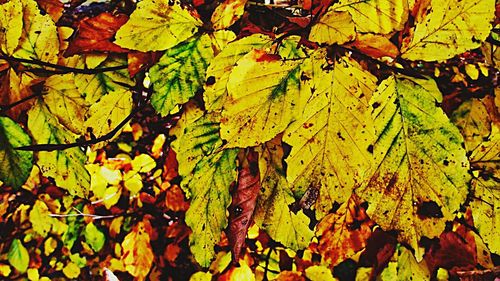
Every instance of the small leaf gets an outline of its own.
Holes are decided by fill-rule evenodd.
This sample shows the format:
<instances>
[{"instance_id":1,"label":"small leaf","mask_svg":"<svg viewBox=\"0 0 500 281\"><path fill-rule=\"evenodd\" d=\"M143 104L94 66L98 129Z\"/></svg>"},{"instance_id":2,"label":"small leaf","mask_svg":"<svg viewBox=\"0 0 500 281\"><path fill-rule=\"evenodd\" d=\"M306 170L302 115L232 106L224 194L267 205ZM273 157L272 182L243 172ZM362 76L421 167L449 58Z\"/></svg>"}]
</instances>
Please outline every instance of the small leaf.
<instances>
[{"instance_id":1,"label":"small leaf","mask_svg":"<svg viewBox=\"0 0 500 281\"><path fill-rule=\"evenodd\" d=\"M70 279L75 279L80 275L81 271L79 267L74 263L73 262L69 262L63 269L62 271L65 276Z\"/></svg>"},{"instance_id":2,"label":"small leaf","mask_svg":"<svg viewBox=\"0 0 500 281\"><path fill-rule=\"evenodd\" d=\"M62 234L68 230L68 226L62 222L50 216L51 214L47 206L43 201L37 200L29 214L29 221L31 222L32 228L36 233L45 238L49 233Z\"/></svg>"},{"instance_id":3,"label":"small leaf","mask_svg":"<svg viewBox=\"0 0 500 281\"><path fill-rule=\"evenodd\" d=\"M62 150L50 151L42 151L38 152L38 164L43 175L47 177L53 177L58 186L67 190L73 195L81 197L87 196L90 186L90 176L84 165L87 157L79 147ZM37 144L63 144L72 143L76 140L75 135L64 129L50 112L46 105L39 100L32 109L28 113L28 127L34 139Z\"/></svg>"},{"instance_id":4,"label":"small leaf","mask_svg":"<svg viewBox=\"0 0 500 281\"><path fill-rule=\"evenodd\" d=\"M338 11L348 11L352 16L352 18L356 26L356 31L364 33L371 33L386 34L403 29L404 25L408 18L408 5L407 1L391 0L387 1L371 0L360 1L358 0L341 0L338 4L334 4L331 9Z\"/></svg>"},{"instance_id":5,"label":"small leaf","mask_svg":"<svg viewBox=\"0 0 500 281\"><path fill-rule=\"evenodd\" d=\"M43 98L51 113L58 118L59 122L76 134L82 134L84 131L83 123L85 114L87 110L87 104L84 98L77 89L74 80L74 74L65 74L63 75L52 75L45 81Z\"/></svg>"},{"instance_id":6,"label":"small leaf","mask_svg":"<svg viewBox=\"0 0 500 281\"><path fill-rule=\"evenodd\" d=\"M382 82L371 99L377 139L373 149L377 168L367 187L357 188L356 193L369 203L367 214L385 230L400 230L399 241L407 243L415 250L417 259L421 260L423 252L418 243L423 235L432 238L438 236L444 229L446 221L454 218L453 214L465 200L470 179L468 171L469 165L463 146L463 139L458 130L450 121L438 105L443 99L435 83L431 80L423 80L392 76Z\"/></svg>"},{"instance_id":7,"label":"small leaf","mask_svg":"<svg viewBox=\"0 0 500 281\"><path fill-rule=\"evenodd\" d=\"M149 51L166 50L191 37L202 24L201 20L192 16L187 10L181 8L179 4L169 5L169 0L145 0L138 3L137 7L131 15L129 21L118 30L115 43L121 47L145 52Z\"/></svg>"},{"instance_id":8,"label":"small leaf","mask_svg":"<svg viewBox=\"0 0 500 281\"><path fill-rule=\"evenodd\" d=\"M260 183L260 176L258 166L258 154L253 151L249 151L246 157L246 161L243 162L242 167L238 174L238 182L234 192L229 210L229 217L228 238L230 243L234 261L238 261L243 247L255 208L257 197L261 188Z\"/></svg>"},{"instance_id":9,"label":"small leaf","mask_svg":"<svg viewBox=\"0 0 500 281\"><path fill-rule=\"evenodd\" d=\"M0 180L4 182L5 184L17 189L21 187L29 177L33 164L33 152L25 151L15 150L16 147L31 145L31 139L23 130L20 126L11 119L7 117L0 117Z\"/></svg>"},{"instance_id":10,"label":"small leaf","mask_svg":"<svg viewBox=\"0 0 500 281\"><path fill-rule=\"evenodd\" d=\"M112 131L131 113L133 105L132 94L130 91L112 91L104 96L90 107L88 114L89 118L85 120L84 125L87 132L91 131L94 136L98 138L104 136ZM117 137L120 133L120 129L110 141Z\"/></svg>"},{"instance_id":11,"label":"small leaf","mask_svg":"<svg viewBox=\"0 0 500 281\"><path fill-rule=\"evenodd\" d=\"M234 24L244 13L245 7L247 0L226 0L220 4L215 10L212 15L211 20L214 29L218 30L227 28Z\"/></svg>"},{"instance_id":12,"label":"small leaf","mask_svg":"<svg viewBox=\"0 0 500 281\"><path fill-rule=\"evenodd\" d=\"M494 18L495 4L495 0L453 1L432 0L422 20L417 23L410 37L404 40L401 48L402 58L410 60L414 60L435 61L444 60L473 49L478 48L490 33L491 27L491 22Z\"/></svg>"},{"instance_id":13,"label":"small leaf","mask_svg":"<svg viewBox=\"0 0 500 281\"><path fill-rule=\"evenodd\" d=\"M106 240L105 234L101 231L91 222L85 227L85 229L84 234L86 242L90 245L92 249L96 252L100 251L105 244Z\"/></svg>"},{"instance_id":14,"label":"small leaf","mask_svg":"<svg viewBox=\"0 0 500 281\"><path fill-rule=\"evenodd\" d=\"M329 45L338 44L342 44L351 41L356 37L355 26L351 16L348 12L337 12L331 9L327 13L322 16L318 22L311 27L311 31L309 35L309 40L315 42L322 44L324 43Z\"/></svg>"},{"instance_id":15,"label":"small leaf","mask_svg":"<svg viewBox=\"0 0 500 281\"><path fill-rule=\"evenodd\" d=\"M8 260L11 266L12 266L18 271L21 273L25 273L28 267L29 262L30 258L29 254L27 250L19 239L14 239L11 244L8 254Z\"/></svg>"},{"instance_id":16,"label":"small leaf","mask_svg":"<svg viewBox=\"0 0 500 281\"><path fill-rule=\"evenodd\" d=\"M121 14L114 15L106 12L104 12L95 17L85 18L78 23L78 27L76 32L76 36L71 40L69 45L64 54L67 57L77 54L100 51L103 52L107 51L120 53L127 52L127 50L123 49L111 41L113 39L116 32L128 19L127 15Z\"/></svg>"},{"instance_id":17,"label":"small leaf","mask_svg":"<svg viewBox=\"0 0 500 281\"><path fill-rule=\"evenodd\" d=\"M14 0L6 2L0 5L0 29L5 31L0 33L0 50L6 54L11 55L18 45L23 29L22 4L20 0Z\"/></svg>"},{"instance_id":18,"label":"small leaf","mask_svg":"<svg viewBox=\"0 0 500 281\"><path fill-rule=\"evenodd\" d=\"M303 89L300 84L301 60L285 61L274 55L261 51L253 50L238 61L228 79L227 88L229 96L224 105L221 122L221 138L228 141L226 147L245 147L254 146L274 138L277 134L283 131L289 124L300 116L303 106L301 96L308 96L308 89Z\"/></svg>"},{"instance_id":19,"label":"small leaf","mask_svg":"<svg viewBox=\"0 0 500 281\"><path fill-rule=\"evenodd\" d=\"M402 246L399 246L397 251L395 254L398 260L394 262L390 262L388 268L383 271L380 275L380 280L384 281L395 280L430 280L431 275L424 261L420 262L417 262L411 251ZM391 266L394 264L396 266Z\"/></svg>"},{"instance_id":20,"label":"small leaf","mask_svg":"<svg viewBox=\"0 0 500 281\"><path fill-rule=\"evenodd\" d=\"M154 254L152 248L151 248L149 232L151 231L151 225L147 219L144 219L136 225L130 233L126 235L121 245L123 249L123 254L121 258L128 273L137 278L137 280L142 281L146 278L153 264Z\"/></svg>"}]
</instances>

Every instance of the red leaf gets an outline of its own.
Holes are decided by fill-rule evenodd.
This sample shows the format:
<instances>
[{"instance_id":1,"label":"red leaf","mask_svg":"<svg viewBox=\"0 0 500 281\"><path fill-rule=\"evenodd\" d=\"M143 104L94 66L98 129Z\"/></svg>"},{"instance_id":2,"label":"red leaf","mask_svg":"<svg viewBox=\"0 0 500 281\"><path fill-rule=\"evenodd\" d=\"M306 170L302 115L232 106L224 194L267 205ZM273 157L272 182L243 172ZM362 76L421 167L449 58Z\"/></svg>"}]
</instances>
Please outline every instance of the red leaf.
<instances>
[{"instance_id":1,"label":"red leaf","mask_svg":"<svg viewBox=\"0 0 500 281\"><path fill-rule=\"evenodd\" d=\"M260 176L257 159L258 159L258 155L255 151L250 151L247 156L247 161L243 163L243 167L238 176L238 184L232 197L232 202L229 211L229 225L228 238L231 246L233 257L233 261L237 261L240 256L242 248L245 242L245 239L256 204L257 197L260 189Z\"/></svg>"},{"instance_id":2,"label":"red leaf","mask_svg":"<svg viewBox=\"0 0 500 281\"><path fill-rule=\"evenodd\" d=\"M162 53L160 52L139 52L133 51L135 52L129 52L128 55L128 69L131 77L135 76L138 72L147 67L151 66L157 62L162 55Z\"/></svg>"},{"instance_id":3,"label":"red leaf","mask_svg":"<svg viewBox=\"0 0 500 281\"><path fill-rule=\"evenodd\" d=\"M428 265L431 272L440 268L444 268L450 270L455 270L459 269L464 270L470 270L475 268L476 262L476 250L475 243L466 240L457 233L449 231L441 234L439 238L439 243L434 243L424 257Z\"/></svg>"},{"instance_id":4,"label":"red leaf","mask_svg":"<svg viewBox=\"0 0 500 281\"><path fill-rule=\"evenodd\" d=\"M372 234L368 240L365 252L361 255L359 265L369 267L375 267L371 274L371 280L373 280L387 265L396 250L397 240L394 236L387 232L385 232L378 227Z\"/></svg>"},{"instance_id":5,"label":"red leaf","mask_svg":"<svg viewBox=\"0 0 500 281\"><path fill-rule=\"evenodd\" d=\"M117 30L128 20L128 16L123 14L115 15L106 12L92 18L86 18L81 21L78 26L76 36L70 43L68 48L65 52L63 56L68 57L73 55L98 51L124 53L129 51L124 49L112 42L114 36Z\"/></svg>"}]
</instances>

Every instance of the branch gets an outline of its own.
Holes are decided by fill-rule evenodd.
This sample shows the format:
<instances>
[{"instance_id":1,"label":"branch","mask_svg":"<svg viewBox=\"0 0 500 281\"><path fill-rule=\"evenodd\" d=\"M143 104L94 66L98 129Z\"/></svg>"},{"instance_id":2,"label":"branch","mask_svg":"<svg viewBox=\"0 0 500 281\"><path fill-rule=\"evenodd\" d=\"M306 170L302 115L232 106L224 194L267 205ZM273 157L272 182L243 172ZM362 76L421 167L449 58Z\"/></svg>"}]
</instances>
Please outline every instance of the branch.
<instances>
[{"instance_id":1,"label":"branch","mask_svg":"<svg viewBox=\"0 0 500 281\"><path fill-rule=\"evenodd\" d=\"M31 151L46 151L63 150L76 147L84 147L108 140L114 137L120 130L124 126L132 119L134 115L140 111L144 106L138 106L123 120L110 132L98 138L94 138L89 140L85 140L77 141L73 143L63 144L39 144L19 147L15 148L16 150Z\"/></svg>"},{"instance_id":2,"label":"branch","mask_svg":"<svg viewBox=\"0 0 500 281\"><path fill-rule=\"evenodd\" d=\"M30 100L34 98L38 97L42 95L42 92L37 92L39 93L36 93L21 99L13 103L6 105L0 105L0 115L2 115L7 111L14 107Z\"/></svg>"},{"instance_id":3,"label":"branch","mask_svg":"<svg viewBox=\"0 0 500 281\"><path fill-rule=\"evenodd\" d=\"M29 59L17 58L0 54L0 58L11 62L26 63L53 68L57 71L48 70L44 69L45 70L39 70L30 68L24 71L35 72L43 71L48 72L53 72L57 74L71 73L86 74L98 74L98 73L114 71L124 69L125 69L129 66L124 65L102 68L89 69L75 68L51 63L42 61L37 59Z\"/></svg>"},{"instance_id":4,"label":"branch","mask_svg":"<svg viewBox=\"0 0 500 281\"><path fill-rule=\"evenodd\" d=\"M490 269L481 270L461 271L456 271L457 276L465 278L466 277L477 277L487 275L487 276L490 275L493 277L495 277L500 276L500 266L495 267Z\"/></svg>"}]
</instances>

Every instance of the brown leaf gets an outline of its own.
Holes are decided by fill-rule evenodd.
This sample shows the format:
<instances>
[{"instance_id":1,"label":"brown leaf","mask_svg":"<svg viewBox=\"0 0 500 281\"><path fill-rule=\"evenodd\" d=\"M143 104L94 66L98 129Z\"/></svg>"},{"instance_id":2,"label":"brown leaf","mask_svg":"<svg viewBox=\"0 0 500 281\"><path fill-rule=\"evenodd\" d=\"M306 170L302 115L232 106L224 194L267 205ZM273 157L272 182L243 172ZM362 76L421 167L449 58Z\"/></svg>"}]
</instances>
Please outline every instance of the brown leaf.
<instances>
[{"instance_id":1,"label":"brown leaf","mask_svg":"<svg viewBox=\"0 0 500 281\"><path fill-rule=\"evenodd\" d=\"M64 9L64 5L61 1L57 0L36 0L36 1L39 5L46 13L50 15L52 19L56 22L59 20L63 13Z\"/></svg>"},{"instance_id":2,"label":"brown leaf","mask_svg":"<svg viewBox=\"0 0 500 281\"><path fill-rule=\"evenodd\" d=\"M189 208L189 204L186 200L184 194L181 189L178 185L174 184L167 189L165 202L168 209L176 212L180 211L184 211L185 212Z\"/></svg>"},{"instance_id":3,"label":"brown leaf","mask_svg":"<svg viewBox=\"0 0 500 281\"><path fill-rule=\"evenodd\" d=\"M347 46L351 46L357 49L365 54L374 58L378 58L386 56L389 57L394 58L399 55L399 51L397 47L387 38L381 35L369 34L357 34L355 41L346 45Z\"/></svg>"},{"instance_id":4,"label":"brown leaf","mask_svg":"<svg viewBox=\"0 0 500 281\"><path fill-rule=\"evenodd\" d=\"M317 227L316 235L320 237L317 249L327 263L332 267L353 256L365 247L366 243L372 232L371 229L375 223L367 217L364 209L357 204L358 200L353 196L333 214L330 214L323 218Z\"/></svg>"},{"instance_id":5,"label":"brown leaf","mask_svg":"<svg viewBox=\"0 0 500 281\"><path fill-rule=\"evenodd\" d=\"M396 249L397 241L396 237L390 233L384 231L380 228L375 229L367 242L365 250L361 256L359 261L359 265L365 267L375 267L371 274L371 278L374 279L387 265L389 261L393 255Z\"/></svg>"},{"instance_id":6,"label":"brown leaf","mask_svg":"<svg viewBox=\"0 0 500 281\"><path fill-rule=\"evenodd\" d=\"M117 30L128 20L128 16L121 14L115 15L105 12L95 17L83 19L78 25L76 36L73 38L64 54L65 58L75 54L79 54L99 51L106 52L111 52L124 53L129 51L124 49L112 42L114 36Z\"/></svg>"},{"instance_id":7,"label":"brown leaf","mask_svg":"<svg viewBox=\"0 0 500 281\"><path fill-rule=\"evenodd\" d=\"M131 77L135 76L135 75L143 69L148 67L151 66L157 62L162 55L162 52L144 52L132 51L127 54L128 58L128 69Z\"/></svg>"},{"instance_id":8,"label":"brown leaf","mask_svg":"<svg viewBox=\"0 0 500 281\"><path fill-rule=\"evenodd\" d=\"M243 163L243 167L238 176L238 184L232 197L232 202L229 208L229 225L228 238L231 246L233 257L233 261L237 261L240 256L242 248L245 242L245 238L247 233L256 204L257 197L260 189L260 175L258 167L258 152L250 151L247 156L247 161Z\"/></svg>"}]
</instances>

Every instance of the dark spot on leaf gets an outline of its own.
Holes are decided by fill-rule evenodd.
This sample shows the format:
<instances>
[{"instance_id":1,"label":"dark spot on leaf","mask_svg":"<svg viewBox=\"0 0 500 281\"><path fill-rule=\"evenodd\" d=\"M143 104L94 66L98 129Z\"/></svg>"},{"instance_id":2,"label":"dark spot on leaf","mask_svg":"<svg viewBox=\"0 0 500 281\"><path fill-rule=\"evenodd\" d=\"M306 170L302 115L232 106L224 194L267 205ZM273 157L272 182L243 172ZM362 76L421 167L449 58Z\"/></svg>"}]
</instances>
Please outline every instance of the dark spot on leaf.
<instances>
[{"instance_id":1,"label":"dark spot on leaf","mask_svg":"<svg viewBox=\"0 0 500 281\"><path fill-rule=\"evenodd\" d=\"M448 160L444 160L443 163L446 167L447 166L449 165L449 161Z\"/></svg>"},{"instance_id":2,"label":"dark spot on leaf","mask_svg":"<svg viewBox=\"0 0 500 281\"><path fill-rule=\"evenodd\" d=\"M209 86L215 84L216 81L214 76L209 76L206 80L206 85Z\"/></svg>"},{"instance_id":3,"label":"dark spot on leaf","mask_svg":"<svg viewBox=\"0 0 500 281\"><path fill-rule=\"evenodd\" d=\"M375 109L379 107L380 105L380 103L376 102L372 104L372 107Z\"/></svg>"},{"instance_id":4,"label":"dark spot on leaf","mask_svg":"<svg viewBox=\"0 0 500 281\"><path fill-rule=\"evenodd\" d=\"M370 144L367 149L369 151L367 152L373 153L373 149L374 149L373 145Z\"/></svg>"},{"instance_id":5,"label":"dark spot on leaf","mask_svg":"<svg viewBox=\"0 0 500 281\"><path fill-rule=\"evenodd\" d=\"M436 202L432 201L427 201L419 204L418 203L417 210L417 214L420 218L424 219L425 218L443 218L443 214L441 210L441 208Z\"/></svg>"}]
</instances>

